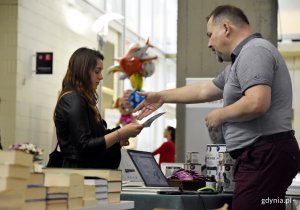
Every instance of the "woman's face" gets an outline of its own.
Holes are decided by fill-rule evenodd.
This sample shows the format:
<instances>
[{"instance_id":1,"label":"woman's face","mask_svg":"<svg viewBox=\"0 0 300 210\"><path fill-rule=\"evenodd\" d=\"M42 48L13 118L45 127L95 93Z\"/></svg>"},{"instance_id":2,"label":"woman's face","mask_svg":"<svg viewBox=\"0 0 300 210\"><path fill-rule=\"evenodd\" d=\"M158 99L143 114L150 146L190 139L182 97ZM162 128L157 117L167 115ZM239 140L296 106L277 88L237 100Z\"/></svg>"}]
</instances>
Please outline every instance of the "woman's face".
<instances>
[{"instance_id":1,"label":"woman's face","mask_svg":"<svg viewBox=\"0 0 300 210\"><path fill-rule=\"evenodd\" d=\"M92 70L90 76L93 89L94 90L96 90L100 82L103 78L102 74L103 66L103 61L101 59L97 59L97 63L95 69Z\"/></svg>"},{"instance_id":2,"label":"woman's face","mask_svg":"<svg viewBox=\"0 0 300 210\"><path fill-rule=\"evenodd\" d=\"M170 138L170 130L169 132L167 128L165 129L163 134L164 138L168 138L166 139Z\"/></svg>"}]
</instances>

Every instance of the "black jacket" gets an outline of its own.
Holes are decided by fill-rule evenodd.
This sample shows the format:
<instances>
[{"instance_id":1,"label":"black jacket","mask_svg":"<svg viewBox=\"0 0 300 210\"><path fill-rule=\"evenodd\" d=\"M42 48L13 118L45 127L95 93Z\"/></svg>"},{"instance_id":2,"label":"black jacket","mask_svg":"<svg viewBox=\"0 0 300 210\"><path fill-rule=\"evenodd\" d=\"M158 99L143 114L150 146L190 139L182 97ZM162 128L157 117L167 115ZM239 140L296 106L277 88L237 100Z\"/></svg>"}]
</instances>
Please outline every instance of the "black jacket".
<instances>
[{"instance_id":1,"label":"black jacket","mask_svg":"<svg viewBox=\"0 0 300 210\"><path fill-rule=\"evenodd\" d=\"M106 150L106 144L104 138L105 135L119 128L119 127L112 130L106 128L107 125L105 121L97 122L95 118L92 110L88 105L84 97L83 97L74 91L63 96L59 101L56 107L54 119L55 123L58 142L62 153L64 157L64 162L63 167L72 168L109 168L113 169L118 167L121 159L120 144L118 143Z\"/></svg>"}]
</instances>

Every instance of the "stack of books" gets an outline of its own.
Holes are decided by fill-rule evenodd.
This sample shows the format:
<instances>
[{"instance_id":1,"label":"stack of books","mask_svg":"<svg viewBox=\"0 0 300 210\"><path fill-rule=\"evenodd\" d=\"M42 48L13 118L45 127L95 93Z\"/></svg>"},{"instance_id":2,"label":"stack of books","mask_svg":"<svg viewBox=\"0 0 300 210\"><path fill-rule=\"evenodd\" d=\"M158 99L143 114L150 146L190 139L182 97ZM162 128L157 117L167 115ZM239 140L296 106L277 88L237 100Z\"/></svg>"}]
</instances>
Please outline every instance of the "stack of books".
<instances>
[{"instance_id":1,"label":"stack of books","mask_svg":"<svg viewBox=\"0 0 300 210\"><path fill-rule=\"evenodd\" d=\"M84 184L84 192L83 203L84 207L92 207L97 205L96 194L96 190L94 185L88 185Z\"/></svg>"},{"instance_id":2,"label":"stack of books","mask_svg":"<svg viewBox=\"0 0 300 210\"><path fill-rule=\"evenodd\" d=\"M79 174L85 177L93 177L100 178L107 181L107 202L110 203L119 203L120 201L120 197L122 181L122 174L121 170L100 169L74 169L54 168L45 168L44 167L43 172L48 173L54 173L75 174ZM98 198L103 197L104 197L104 193L99 193ZM104 202L106 199L103 198L102 201ZM95 191L96 193L96 188ZM89 202L88 200L87 203Z\"/></svg>"},{"instance_id":3,"label":"stack of books","mask_svg":"<svg viewBox=\"0 0 300 210\"><path fill-rule=\"evenodd\" d=\"M108 195L108 203L119 203L120 201L120 197L122 182L121 180L111 180L109 181L108 182L108 191L107 189Z\"/></svg>"},{"instance_id":4,"label":"stack of books","mask_svg":"<svg viewBox=\"0 0 300 210\"><path fill-rule=\"evenodd\" d=\"M47 189L44 185L44 173L39 173L31 172L27 183L27 187L25 193L25 202L24 206L22 210L46 210L46 193Z\"/></svg>"},{"instance_id":5,"label":"stack of books","mask_svg":"<svg viewBox=\"0 0 300 210\"><path fill-rule=\"evenodd\" d=\"M89 192L92 192L94 189L95 194L95 198L98 204L99 203L116 203L120 202L121 182L122 181L109 181L106 179L101 178L97 178L85 177L85 182L84 182L87 187ZM91 195L94 193L86 193Z\"/></svg>"},{"instance_id":6,"label":"stack of books","mask_svg":"<svg viewBox=\"0 0 300 210\"><path fill-rule=\"evenodd\" d=\"M27 181L29 177L33 164L33 156L24 152L20 151L12 150L14 151L0 151L0 209L21 209L24 204L25 200L25 192L27 185Z\"/></svg>"},{"instance_id":7,"label":"stack of books","mask_svg":"<svg viewBox=\"0 0 300 210\"><path fill-rule=\"evenodd\" d=\"M47 200L47 210L62 209L70 209L81 208L83 207L84 185L84 177L78 174L54 173L45 173L45 179L44 184L47 188L46 198Z\"/></svg>"},{"instance_id":8,"label":"stack of books","mask_svg":"<svg viewBox=\"0 0 300 210\"><path fill-rule=\"evenodd\" d=\"M89 206L87 205L92 204L97 205L97 203L108 203L107 184L108 183L106 179L103 179L95 177L85 177L84 183L85 187L85 191L84 202L87 204L84 206Z\"/></svg>"}]
</instances>

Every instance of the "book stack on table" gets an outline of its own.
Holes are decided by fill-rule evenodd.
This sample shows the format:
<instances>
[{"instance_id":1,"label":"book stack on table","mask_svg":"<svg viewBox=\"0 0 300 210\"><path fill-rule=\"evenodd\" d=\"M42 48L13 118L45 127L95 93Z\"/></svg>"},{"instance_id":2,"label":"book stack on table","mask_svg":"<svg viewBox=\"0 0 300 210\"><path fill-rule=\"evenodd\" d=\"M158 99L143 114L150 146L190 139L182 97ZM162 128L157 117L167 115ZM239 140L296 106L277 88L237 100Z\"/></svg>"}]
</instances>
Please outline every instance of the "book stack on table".
<instances>
[{"instance_id":1,"label":"book stack on table","mask_svg":"<svg viewBox=\"0 0 300 210\"><path fill-rule=\"evenodd\" d=\"M44 173L39 173L31 172L29 178L27 182L27 187L25 191L25 202L24 206L22 210L45 210L46 208L46 195L47 189L44 185Z\"/></svg>"},{"instance_id":2,"label":"book stack on table","mask_svg":"<svg viewBox=\"0 0 300 210\"><path fill-rule=\"evenodd\" d=\"M84 185L84 178L82 175L76 174L54 173L45 173L45 179L44 183L47 188L47 210L66 209L70 209L81 208L83 207Z\"/></svg>"},{"instance_id":3,"label":"book stack on table","mask_svg":"<svg viewBox=\"0 0 300 210\"><path fill-rule=\"evenodd\" d=\"M12 150L14 151L0 151L0 209L19 210L23 208L25 201L25 193L27 186L27 182L31 171L33 166L33 156L24 152L20 151Z\"/></svg>"},{"instance_id":4,"label":"book stack on table","mask_svg":"<svg viewBox=\"0 0 300 210\"><path fill-rule=\"evenodd\" d=\"M120 203L120 199L122 180L122 175L121 170L99 169L77 169L55 168L44 168L43 171L45 174L50 173L74 174L78 174L85 177L85 182L90 183L89 186L83 186L86 191L83 197L83 202L85 207L93 206L95 203L94 199L96 200L96 204L111 203ZM90 179L90 181L86 181L86 180ZM89 185L85 184L83 185Z\"/></svg>"}]
</instances>

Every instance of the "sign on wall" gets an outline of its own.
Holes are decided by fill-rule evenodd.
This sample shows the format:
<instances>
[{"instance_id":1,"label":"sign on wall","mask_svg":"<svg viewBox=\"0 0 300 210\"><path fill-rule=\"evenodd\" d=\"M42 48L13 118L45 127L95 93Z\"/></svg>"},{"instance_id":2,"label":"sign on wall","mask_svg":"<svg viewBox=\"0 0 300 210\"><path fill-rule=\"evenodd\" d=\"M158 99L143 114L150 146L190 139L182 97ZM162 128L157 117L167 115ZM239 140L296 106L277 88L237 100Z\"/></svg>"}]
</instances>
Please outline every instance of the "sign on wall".
<instances>
[{"instance_id":1,"label":"sign on wall","mask_svg":"<svg viewBox=\"0 0 300 210\"><path fill-rule=\"evenodd\" d=\"M53 72L53 52L37 52L36 55L36 74L52 74Z\"/></svg>"}]
</instances>

